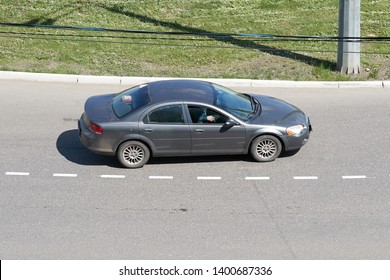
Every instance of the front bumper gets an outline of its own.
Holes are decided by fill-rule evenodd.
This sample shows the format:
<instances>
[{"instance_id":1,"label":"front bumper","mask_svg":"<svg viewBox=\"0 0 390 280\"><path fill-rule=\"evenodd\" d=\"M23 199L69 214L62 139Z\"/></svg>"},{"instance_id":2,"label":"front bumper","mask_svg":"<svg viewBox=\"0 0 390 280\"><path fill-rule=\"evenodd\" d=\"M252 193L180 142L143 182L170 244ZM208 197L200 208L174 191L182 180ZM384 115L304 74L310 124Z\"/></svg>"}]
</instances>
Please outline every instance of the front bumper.
<instances>
[{"instance_id":1,"label":"front bumper","mask_svg":"<svg viewBox=\"0 0 390 280\"><path fill-rule=\"evenodd\" d=\"M308 142L310 135L309 129L306 133L300 136L283 136L283 141L285 144L285 151L298 150Z\"/></svg>"},{"instance_id":2,"label":"front bumper","mask_svg":"<svg viewBox=\"0 0 390 280\"><path fill-rule=\"evenodd\" d=\"M294 135L285 135L282 137L285 145L285 151L297 150L299 149L307 143L310 137L310 135L313 129L309 118L307 118L307 124L305 130L302 134L298 136Z\"/></svg>"}]
</instances>

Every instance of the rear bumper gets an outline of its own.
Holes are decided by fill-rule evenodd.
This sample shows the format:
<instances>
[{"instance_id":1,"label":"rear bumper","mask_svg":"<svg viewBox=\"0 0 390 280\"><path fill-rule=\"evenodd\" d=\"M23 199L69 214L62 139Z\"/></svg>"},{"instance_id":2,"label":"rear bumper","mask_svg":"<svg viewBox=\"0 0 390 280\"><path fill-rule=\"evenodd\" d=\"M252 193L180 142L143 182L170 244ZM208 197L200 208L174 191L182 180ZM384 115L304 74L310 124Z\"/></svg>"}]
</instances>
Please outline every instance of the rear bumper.
<instances>
[{"instance_id":1,"label":"rear bumper","mask_svg":"<svg viewBox=\"0 0 390 280\"><path fill-rule=\"evenodd\" d=\"M90 131L85 125L83 121L82 122L83 117L81 117L81 118L78 122L78 132L81 143L87 148L93 152L97 154L108 155L115 155L115 152L104 144L104 140L102 137L102 135L98 135Z\"/></svg>"}]
</instances>

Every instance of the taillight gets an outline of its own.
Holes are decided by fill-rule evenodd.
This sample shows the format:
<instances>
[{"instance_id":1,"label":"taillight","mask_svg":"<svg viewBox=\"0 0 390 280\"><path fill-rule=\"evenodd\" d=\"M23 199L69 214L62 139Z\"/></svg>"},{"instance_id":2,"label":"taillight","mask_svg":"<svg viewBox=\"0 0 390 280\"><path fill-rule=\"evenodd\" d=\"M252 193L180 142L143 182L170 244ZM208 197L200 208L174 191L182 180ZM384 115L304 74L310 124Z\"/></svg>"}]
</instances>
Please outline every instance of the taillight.
<instances>
[{"instance_id":1,"label":"taillight","mask_svg":"<svg viewBox=\"0 0 390 280\"><path fill-rule=\"evenodd\" d=\"M101 135L103 133L103 129L98 125L92 122L90 122L89 127L90 130L95 133Z\"/></svg>"}]
</instances>

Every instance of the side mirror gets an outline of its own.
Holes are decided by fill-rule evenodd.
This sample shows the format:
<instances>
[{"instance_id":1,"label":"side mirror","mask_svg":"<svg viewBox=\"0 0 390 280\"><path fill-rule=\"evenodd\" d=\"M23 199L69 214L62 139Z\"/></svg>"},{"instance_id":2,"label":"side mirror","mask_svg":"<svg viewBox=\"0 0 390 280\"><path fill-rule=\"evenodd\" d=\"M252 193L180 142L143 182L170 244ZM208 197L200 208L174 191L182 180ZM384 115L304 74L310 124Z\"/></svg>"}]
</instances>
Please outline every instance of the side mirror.
<instances>
[{"instance_id":1,"label":"side mirror","mask_svg":"<svg viewBox=\"0 0 390 280\"><path fill-rule=\"evenodd\" d=\"M226 121L224 125L226 127L230 128L234 126L239 125L237 122L231 119L230 119Z\"/></svg>"},{"instance_id":2,"label":"side mirror","mask_svg":"<svg viewBox=\"0 0 390 280\"><path fill-rule=\"evenodd\" d=\"M240 124L235 121L231 119L230 119L224 123L220 130L220 132L223 132L221 133L228 131L230 129L234 126L238 125Z\"/></svg>"}]
</instances>

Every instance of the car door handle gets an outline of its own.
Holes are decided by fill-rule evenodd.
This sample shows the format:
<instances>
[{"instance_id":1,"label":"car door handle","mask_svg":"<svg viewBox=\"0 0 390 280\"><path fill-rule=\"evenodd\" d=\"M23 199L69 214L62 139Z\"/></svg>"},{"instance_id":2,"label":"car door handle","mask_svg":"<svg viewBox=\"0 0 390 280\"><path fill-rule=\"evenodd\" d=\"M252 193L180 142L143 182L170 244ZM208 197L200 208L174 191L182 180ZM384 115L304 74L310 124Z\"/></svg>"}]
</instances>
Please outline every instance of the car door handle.
<instances>
[{"instance_id":1,"label":"car door handle","mask_svg":"<svg viewBox=\"0 0 390 280\"><path fill-rule=\"evenodd\" d=\"M196 129L196 131L195 129L196 133L203 133L206 131L203 129Z\"/></svg>"},{"instance_id":2,"label":"car door handle","mask_svg":"<svg viewBox=\"0 0 390 280\"><path fill-rule=\"evenodd\" d=\"M152 133L153 131L153 129L149 128L147 128L143 130L147 133Z\"/></svg>"}]
</instances>

